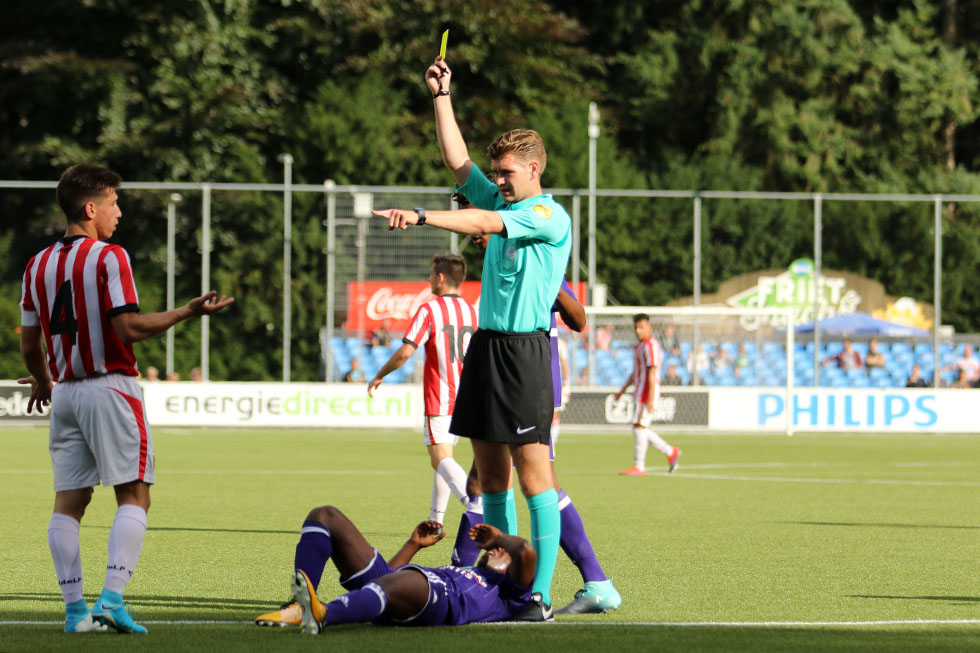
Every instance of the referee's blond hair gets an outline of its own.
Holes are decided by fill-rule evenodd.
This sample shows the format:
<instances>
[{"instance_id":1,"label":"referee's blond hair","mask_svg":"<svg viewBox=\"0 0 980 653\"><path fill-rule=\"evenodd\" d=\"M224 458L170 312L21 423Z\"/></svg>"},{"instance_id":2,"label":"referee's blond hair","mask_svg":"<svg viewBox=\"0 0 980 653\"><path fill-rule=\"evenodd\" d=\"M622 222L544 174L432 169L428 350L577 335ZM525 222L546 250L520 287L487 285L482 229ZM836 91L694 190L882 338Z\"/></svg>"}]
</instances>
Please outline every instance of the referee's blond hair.
<instances>
[{"instance_id":1,"label":"referee's blond hair","mask_svg":"<svg viewBox=\"0 0 980 653\"><path fill-rule=\"evenodd\" d=\"M533 160L538 162L539 166L538 175L543 174L547 161L547 156L543 140L537 131L526 129L515 129L501 135L488 147L487 154L491 160L497 160L508 154L513 154L525 164Z\"/></svg>"}]
</instances>

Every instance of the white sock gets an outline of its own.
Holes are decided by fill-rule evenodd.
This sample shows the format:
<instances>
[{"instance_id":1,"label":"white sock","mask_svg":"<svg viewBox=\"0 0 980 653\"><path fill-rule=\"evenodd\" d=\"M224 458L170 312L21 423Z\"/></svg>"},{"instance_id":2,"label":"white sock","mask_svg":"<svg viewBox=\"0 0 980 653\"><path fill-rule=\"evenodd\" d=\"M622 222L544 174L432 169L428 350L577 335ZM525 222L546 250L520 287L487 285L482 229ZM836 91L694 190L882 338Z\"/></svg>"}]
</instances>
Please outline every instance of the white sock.
<instances>
[{"instance_id":1,"label":"white sock","mask_svg":"<svg viewBox=\"0 0 980 653\"><path fill-rule=\"evenodd\" d=\"M80 553L79 522L69 515L58 513L53 513L48 527L48 543L61 591L66 604L81 599L83 594L82 571Z\"/></svg>"},{"instance_id":2,"label":"white sock","mask_svg":"<svg viewBox=\"0 0 980 653\"><path fill-rule=\"evenodd\" d=\"M136 568L141 554L147 523L147 513L141 507L125 503L118 508L108 539L108 559L105 583L105 589L122 594Z\"/></svg>"},{"instance_id":3,"label":"white sock","mask_svg":"<svg viewBox=\"0 0 980 653\"><path fill-rule=\"evenodd\" d=\"M558 438L560 433L560 419L555 419L552 423L550 433L552 452L556 450Z\"/></svg>"},{"instance_id":4,"label":"white sock","mask_svg":"<svg viewBox=\"0 0 980 653\"><path fill-rule=\"evenodd\" d=\"M437 472L447 483L449 488L453 495L465 505L467 501L466 486L467 488L467 473L452 456L442 459L438 467Z\"/></svg>"},{"instance_id":5,"label":"white sock","mask_svg":"<svg viewBox=\"0 0 980 653\"><path fill-rule=\"evenodd\" d=\"M482 494L474 497L468 497L467 505L466 508L467 512L471 512L483 515L483 507Z\"/></svg>"},{"instance_id":6,"label":"white sock","mask_svg":"<svg viewBox=\"0 0 980 653\"><path fill-rule=\"evenodd\" d=\"M429 520L443 524L446 510L451 492L448 484L437 470L433 475L433 482Z\"/></svg>"},{"instance_id":7,"label":"white sock","mask_svg":"<svg viewBox=\"0 0 980 653\"><path fill-rule=\"evenodd\" d=\"M645 433L646 429L634 427L635 446L634 447L634 466L641 470L645 470L645 459L648 446L648 441Z\"/></svg>"},{"instance_id":8,"label":"white sock","mask_svg":"<svg viewBox=\"0 0 980 653\"><path fill-rule=\"evenodd\" d=\"M645 430L650 444L660 452L666 456L669 456L674 448L661 438L657 433L652 430L647 428Z\"/></svg>"}]
</instances>

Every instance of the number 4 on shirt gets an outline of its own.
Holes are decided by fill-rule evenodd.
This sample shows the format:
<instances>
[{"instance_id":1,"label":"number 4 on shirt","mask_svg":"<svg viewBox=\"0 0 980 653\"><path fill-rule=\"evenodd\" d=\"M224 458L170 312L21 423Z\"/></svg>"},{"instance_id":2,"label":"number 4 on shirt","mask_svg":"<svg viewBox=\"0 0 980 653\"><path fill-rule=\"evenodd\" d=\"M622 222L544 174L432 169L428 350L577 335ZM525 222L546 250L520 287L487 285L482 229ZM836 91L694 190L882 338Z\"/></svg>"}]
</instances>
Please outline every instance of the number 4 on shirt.
<instances>
[{"instance_id":1,"label":"number 4 on shirt","mask_svg":"<svg viewBox=\"0 0 980 653\"><path fill-rule=\"evenodd\" d=\"M78 327L74 312L74 305L71 284L69 280L65 280L59 288L54 300L49 323L51 336L68 334L72 345L76 345L76 335Z\"/></svg>"}]
</instances>

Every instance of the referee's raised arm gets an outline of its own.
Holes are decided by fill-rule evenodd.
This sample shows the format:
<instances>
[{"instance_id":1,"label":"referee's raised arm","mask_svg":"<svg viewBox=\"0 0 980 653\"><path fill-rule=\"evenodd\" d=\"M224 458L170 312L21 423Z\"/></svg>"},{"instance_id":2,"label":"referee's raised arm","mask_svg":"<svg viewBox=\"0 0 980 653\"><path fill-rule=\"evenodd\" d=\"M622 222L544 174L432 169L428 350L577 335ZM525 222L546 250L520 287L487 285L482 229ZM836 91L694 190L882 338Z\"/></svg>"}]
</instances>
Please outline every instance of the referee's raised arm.
<instances>
[{"instance_id":1,"label":"referee's raised arm","mask_svg":"<svg viewBox=\"0 0 980 653\"><path fill-rule=\"evenodd\" d=\"M468 155L467 147L454 116L450 93L451 70L441 58L437 57L433 65L427 69L425 77L428 88L432 95L435 113L437 136L443 160L448 169L453 173L457 185L463 185L469 177L473 164Z\"/></svg>"}]
</instances>

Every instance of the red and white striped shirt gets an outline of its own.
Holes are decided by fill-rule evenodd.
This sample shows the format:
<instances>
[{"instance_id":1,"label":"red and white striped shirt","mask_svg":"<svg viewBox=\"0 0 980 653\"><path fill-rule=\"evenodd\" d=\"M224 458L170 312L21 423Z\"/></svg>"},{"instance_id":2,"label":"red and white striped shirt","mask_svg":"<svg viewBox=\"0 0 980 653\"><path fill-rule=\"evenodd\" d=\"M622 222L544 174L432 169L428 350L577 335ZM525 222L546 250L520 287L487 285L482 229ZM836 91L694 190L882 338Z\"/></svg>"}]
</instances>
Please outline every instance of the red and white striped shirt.
<instances>
[{"instance_id":1,"label":"red and white striped shirt","mask_svg":"<svg viewBox=\"0 0 980 653\"><path fill-rule=\"evenodd\" d=\"M140 310L129 255L122 247L83 236L75 236L61 239L32 258L27 265L22 285L21 322L23 326L41 326L52 381L116 372L131 376L138 374L132 346L122 341L111 325L110 318L123 312Z\"/></svg>"},{"instance_id":2,"label":"red and white striped shirt","mask_svg":"<svg viewBox=\"0 0 980 653\"><path fill-rule=\"evenodd\" d=\"M640 403L647 403L652 393L658 393L660 384L659 373L663 358L663 352L659 343L653 336L643 341L638 342L634 349L634 372L633 381L635 402ZM648 384L649 376L648 372L650 367L659 368L652 387Z\"/></svg>"},{"instance_id":3,"label":"red and white striped shirt","mask_svg":"<svg viewBox=\"0 0 980 653\"><path fill-rule=\"evenodd\" d=\"M451 415L454 408L463 359L471 337L477 326L477 313L473 306L457 294L450 294L432 298L419 308L403 341L416 346L425 345L425 362L423 380L425 415Z\"/></svg>"}]
</instances>

